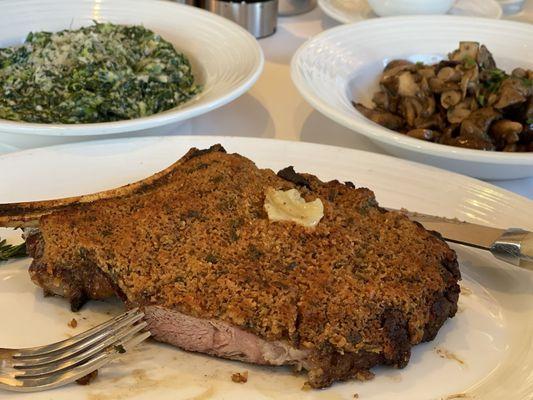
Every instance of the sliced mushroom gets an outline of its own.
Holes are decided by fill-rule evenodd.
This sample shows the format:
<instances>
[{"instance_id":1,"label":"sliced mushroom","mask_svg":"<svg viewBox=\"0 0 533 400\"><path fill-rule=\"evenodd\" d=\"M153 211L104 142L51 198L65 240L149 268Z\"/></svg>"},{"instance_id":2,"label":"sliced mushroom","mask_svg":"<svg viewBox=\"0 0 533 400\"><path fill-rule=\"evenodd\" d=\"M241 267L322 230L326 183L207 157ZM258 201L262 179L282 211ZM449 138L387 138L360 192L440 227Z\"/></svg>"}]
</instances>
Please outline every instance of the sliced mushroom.
<instances>
[{"instance_id":1,"label":"sliced mushroom","mask_svg":"<svg viewBox=\"0 0 533 400\"><path fill-rule=\"evenodd\" d=\"M434 141L438 139L440 135L440 133L436 131L428 129L414 129L407 132L406 135L417 139L428 141Z\"/></svg>"},{"instance_id":2,"label":"sliced mushroom","mask_svg":"<svg viewBox=\"0 0 533 400\"><path fill-rule=\"evenodd\" d=\"M460 132L460 136L466 138L472 138L481 139L487 141L491 141L487 133L490 126L494 121L501 117L501 114L491 107L486 107L477 110L471 113L468 118L464 119L461 124Z\"/></svg>"},{"instance_id":3,"label":"sliced mushroom","mask_svg":"<svg viewBox=\"0 0 533 400\"><path fill-rule=\"evenodd\" d=\"M414 74L408 71L403 71L398 77L398 90L397 95L405 97L415 97L420 93L420 89L418 84L416 83Z\"/></svg>"},{"instance_id":4,"label":"sliced mushroom","mask_svg":"<svg viewBox=\"0 0 533 400\"><path fill-rule=\"evenodd\" d=\"M424 107L420 100L416 98L412 97L402 97L399 104L399 109L406 122L408 126L414 126L415 121L419 116L423 115Z\"/></svg>"},{"instance_id":5,"label":"sliced mushroom","mask_svg":"<svg viewBox=\"0 0 533 400\"><path fill-rule=\"evenodd\" d=\"M430 88L428 81L429 80L425 77L421 77L421 78L418 84L420 89L421 93L425 94L423 95L431 96L433 95Z\"/></svg>"},{"instance_id":6,"label":"sliced mushroom","mask_svg":"<svg viewBox=\"0 0 533 400\"><path fill-rule=\"evenodd\" d=\"M444 140L452 138L458 137L460 132L460 124L451 124L446 127L442 132L440 139L441 144Z\"/></svg>"},{"instance_id":7,"label":"sliced mushroom","mask_svg":"<svg viewBox=\"0 0 533 400\"><path fill-rule=\"evenodd\" d=\"M495 103L498 102L499 99L497 94L495 93L490 93L486 101L486 105L489 106L494 106Z\"/></svg>"},{"instance_id":8,"label":"sliced mushroom","mask_svg":"<svg viewBox=\"0 0 533 400\"><path fill-rule=\"evenodd\" d=\"M511 144L507 145L501 150L504 152L516 152L518 151L518 147L516 143Z\"/></svg>"},{"instance_id":9,"label":"sliced mushroom","mask_svg":"<svg viewBox=\"0 0 533 400\"><path fill-rule=\"evenodd\" d=\"M377 107L385 110L389 110L390 105L389 94L385 91L379 91L374 94L372 100L376 105Z\"/></svg>"},{"instance_id":10,"label":"sliced mushroom","mask_svg":"<svg viewBox=\"0 0 533 400\"><path fill-rule=\"evenodd\" d=\"M353 103L354 107L366 117L374 122L387 128L393 130L400 130L404 125L404 120L400 117L393 114L389 112L380 110L374 110L370 109L363 105L359 103Z\"/></svg>"},{"instance_id":11,"label":"sliced mushroom","mask_svg":"<svg viewBox=\"0 0 533 400\"><path fill-rule=\"evenodd\" d=\"M455 90L450 90L443 92L441 95L440 102L443 108L447 110L448 109L458 104L462 100L462 96L460 92Z\"/></svg>"},{"instance_id":12,"label":"sliced mushroom","mask_svg":"<svg viewBox=\"0 0 533 400\"><path fill-rule=\"evenodd\" d=\"M503 119L492 124L490 128L490 135L500 143L506 145L513 144L518 142L520 138L520 134L524 128L521 123L509 120Z\"/></svg>"},{"instance_id":13,"label":"sliced mushroom","mask_svg":"<svg viewBox=\"0 0 533 400\"><path fill-rule=\"evenodd\" d=\"M462 63L458 61L454 61L447 59L443 60L441 60L436 66L437 70L439 70L445 67L450 67L455 68L456 66L461 64Z\"/></svg>"},{"instance_id":14,"label":"sliced mushroom","mask_svg":"<svg viewBox=\"0 0 533 400\"><path fill-rule=\"evenodd\" d=\"M475 149L480 150L491 151L495 150L494 145L488 140L480 138L456 137L456 145L460 147Z\"/></svg>"},{"instance_id":15,"label":"sliced mushroom","mask_svg":"<svg viewBox=\"0 0 533 400\"><path fill-rule=\"evenodd\" d=\"M523 81L522 79L510 78L503 81L498 92L498 101L494 103L494 107L501 110L508 107L523 103L527 100L527 96L529 93L529 89Z\"/></svg>"},{"instance_id":16,"label":"sliced mushroom","mask_svg":"<svg viewBox=\"0 0 533 400\"><path fill-rule=\"evenodd\" d=\"M432 78L436 76L436 72L434 67L432 66L424 66L423 68L419 68L417 71L418 74L423 77L427 79Z\"/></svg>"},{"instance_id":17,"label":"sliced mushroom","mask_svg":"<svg viewBox=\"0 0 533 400\"><path fill-rule=\"evenodd\" d=\"M469 117L472 112L473 111L477 110L477 103L472 99L466 99L455 106L449 109L448 110L446 115L449 122L453 124L460 124L464 120Z\"/></svg>"},{"instance_id":18,"label":"sliced mushroom","mask_svg":"<svg viewBox=\"0 0 533 400\"><path fill-rule=\"evenodd\" d=\"M445 91L450 90L460 90L460 86L458 83L454 82L446 82L442 80L437 77L438 78L430 78L428 82L430 88L434 93L439 94Z\"/></svg>"},{"instance_id":19,"label":"sliced mushroom","mask_svg":"<svg viewBox=\"0 0 533 400\"><path fill-rule=\"evenodd\" d=\"M448 109L447 117L448 121L453 124L458 124L460 123L470 116L471 112L471 110L464 108L457 107L449 110Z\"/></svg>"},{"instance_id":20,"label":"sliced mushroom","mask_svg":"<svg viewBox=\"0 0 533 400\"><path fill-rule=\"evenodd\" d=\"M479 68L486 69L492 69L496 68L496 64L492 55L485 45L481 45L478 52L476 61L479 66Z\"/></svg>"},{"instance_id":21,"label":"sliced mushroom","mask_svg":"<svg viewBox=\"0 0 533 400\"><path fill-rule=\"evenodd\" d=\"M441 144L444 144L457 147L469 148L471 149L491 151L494 150L494 145L488 140L477 138L467 138L462 136L455 138L447 138L447 137L440 141Z\"/></svg>"},{"instance_id":22,"label":"sliced mushroom","mask_svg":"<svg viewBox=\"0 0 533 400\"><path fill-rule=\"evenodd\" d=\"M422 129L430 129L440 131L442 131L446 126L443 116L439 113L436 113L426 118L420 117L415 120L414 127Z\"/></svg>"},{"instance_id":23,"label":"sliced mushroom","mask_svg":"<svg viewBox=\"0 0 533 400\"><path fill-rule=\"evenodd\" d=\"M527 77L527 72L525 69L521 68L516 68L512 71L511 76L517 78L526 79Z\"/></svg>"},{"instance_id":24,"label":"sliced mushroom","mask_svg":"<svg viewBox=\"0 0 533 400\"><path fill-rule=\"evenodd\" d=\"M465 98L469 89L474 90L478 84L479 74L477 66L467 69L464 73L461 79L461 90L463 99Z\"/></svg>"},{"instance_id":25,"label":"sliced mushroom","mask_svg":"<svg viewBox=\"0 0 533 400\"><path fill-rule=\"evenodd\" d=\"M474 60L477 60L478 53L480 48L479 43L475 42L468 42L460 42L459 47L460 48L449 54L449 59L453 61L457 61L461 62L466 59L470 58Z\"/></svg>"},{"instance_id":26,"label":"sliced mushroom","mask_svg":"<svg viewBox=\"0 0 533 400\"><path fill-rule=\"evenodd\" d=\"M415 65L414 64L414 63L410 61L403 59L399 59L397 60L393 60L388 63L384 68L384 72L389 72L394 69L403 68L409 68Z\"/></svg>"},{"instance_id":27,"label":"sliced mushroom","mask_svg":"<svg viewBox=\"0 0 533 400\"><path fill-rule=\"evenodd\" d=\"M434 95L430 95L425 98L425 102L423 111L421 114L422 117L428 117L432 115L436 112L436 101Z\"/></svg>"},{"instance_id":28,"label":"sliced mushroom","mask_svg":"<svg viewBox=\"0 0 533 400\"><path fill-rule=\"evenodd\" d=\"M395 78L401 73L405 71L411 71L415 69L414 64L406 60L393 60L385 67L380 83L387 83L391 78Z\"/></svg>"},{"instance_id":29,"label":"sliced mushroom","mask_svg":"<svg viewBox=\"0 0 533 400\"><path fill-rule=\"evenodd\" d=\"M461 71L451 67L445 67L441 69L438 72L436 77L444 82L459 82L461 79Z\"/></svg>"}]
</instances>

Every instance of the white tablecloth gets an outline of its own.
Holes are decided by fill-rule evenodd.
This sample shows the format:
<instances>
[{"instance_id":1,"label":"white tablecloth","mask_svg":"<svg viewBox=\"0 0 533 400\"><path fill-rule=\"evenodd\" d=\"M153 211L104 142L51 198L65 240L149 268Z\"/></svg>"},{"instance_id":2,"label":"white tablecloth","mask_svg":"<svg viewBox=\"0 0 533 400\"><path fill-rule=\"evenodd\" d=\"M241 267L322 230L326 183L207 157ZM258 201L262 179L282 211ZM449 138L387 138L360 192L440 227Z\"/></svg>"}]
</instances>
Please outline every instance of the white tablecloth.
<instances>
[{"instance_id":1,"label":"white tablecloth","mask_svg":"<svg viewBox=\"0 0 533 400\"><path fill-rule=\"evenodd\" d=\"M252 89L246 94L228 105L178 126L168 127L157 134L202 134L261 137L303 141L335 145L383 153L380 149L364 137L331 121L310 107L299 94L291 81L289 66L291 58L297 48L310 37L326 29L339 24L328 17L318 7L309 13L292 17L281 17L278 21L278 29L274 35L259 41L264 51L266 59L264 72ZM496 185L527 197L533 200L533 178L518 180L492 182ZM511 18L533 23L533 0L528 0L522 13Z\"/></svg>"}]
</instances>

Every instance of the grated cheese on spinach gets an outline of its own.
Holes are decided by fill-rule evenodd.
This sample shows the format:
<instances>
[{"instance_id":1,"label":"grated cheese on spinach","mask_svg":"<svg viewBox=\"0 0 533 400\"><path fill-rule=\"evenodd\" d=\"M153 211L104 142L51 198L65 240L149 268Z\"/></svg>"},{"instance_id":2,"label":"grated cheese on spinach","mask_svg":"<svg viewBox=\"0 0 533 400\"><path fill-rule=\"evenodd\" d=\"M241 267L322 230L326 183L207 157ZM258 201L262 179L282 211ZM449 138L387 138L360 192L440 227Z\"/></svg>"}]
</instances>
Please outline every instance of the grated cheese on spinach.
<instances>
[{"instance_id":1,"label":"grated cheese on spinach","mask_svg":"<svg viewBox=\"0 0 533 400\"><path fill-rule=\"evenodd\" d=\"M46 32L30 33L21 47L0 48L0 118L17 121L40 123L61 123L68 124L105 122L130 119L154 114L177 106L187 101L197 94L201 88L195 84L189 60L169 43L153 32L141 26L125 26L108 23L95 23L95 25L75 30L66 30L55 33Z\"/></svg>"}]
</instances>

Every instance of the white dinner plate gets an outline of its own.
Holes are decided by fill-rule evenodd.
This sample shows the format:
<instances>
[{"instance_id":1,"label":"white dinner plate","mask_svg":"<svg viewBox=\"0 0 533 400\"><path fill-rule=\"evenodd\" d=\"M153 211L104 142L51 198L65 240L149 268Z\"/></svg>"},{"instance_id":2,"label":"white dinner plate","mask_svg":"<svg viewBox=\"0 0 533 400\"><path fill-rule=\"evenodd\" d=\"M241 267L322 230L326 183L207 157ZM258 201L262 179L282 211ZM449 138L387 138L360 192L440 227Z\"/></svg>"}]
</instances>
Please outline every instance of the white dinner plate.
<instances>
[{"instance_id":1,"label":"white dinner plate","mask_svg":"<svg viewBox=\"0 0 533 400\"><path fill-rule=\"evenodd\" d=\"M434 165L472 176L487 179L509 179L533 176L533 153L511 153L482 151L442 145L412 138L385 128L367 119L353 107L352 100L370 106L373 94L378 90L379 79L387 63L395 59L406 59L417 62L436 63L458 47L460 41L477 41L486 45L493 54L499 67L509 72L517 67L533 69L533 25L508 21L450 16L410 16L374 19L336 27L320 33L303 44L294 55L291 64L291 74L294 83L304 98L317 110L338 123L368 137L384 150L400 157Z\"/></svg>"},{"instance_id":2,"label":"white dinner plate","mask_svg":"<svg viewBox=\"0 0 533 400\"><path fill-rule=\"evenodd\" d=\"M318 0L318 5L325 14L339 22L346 23L358 22L370 18L376 18L377 16L373 11L366 0ZM502 15L502 9L496 0L457 0L448 14L453 15L457 15L499 19Z\"/></svg>"},{"instance_id":3,"label":"white dinner plate","mask_svg":"<svg viewBox=\"0 0 533 400\"><path fill-rule=\"evenodd\" d=\"M172 1L150 0L2 0L0 16L0 47L13 46L22 43L29 32L74 29L90 25L95 21L131 25L142 25L160 35L189 58L197 83L203 86L202 92L189 101L175 108L146 117L114 122L83 124L40 124L16 122L0 119L0 132L14 142L13 135L78 136L94 136L138 132L146 133L156 128L183 121L210 111L230 102L244 93L255 83L263 69L264 59L262 51L256 39L245 30L233 22L209 12Z\"/></svg>"},{"instance_id":4,"label":"white dinner plate","mask_svg":"<svg viewBox=\"0 0 533 400\"><path fill-rule=\"evenodd\" d=\"M503 264L483 251L454 246L458 254L463 277L458 315L444 324L435 340L415 347L409 364L404 370L382 367L375 369L376 378L366 382L351 381L318 391L301 391L305 377L293 375L287 368L258 367L187 352L162 344L146 343L117 362L102 369L96 381L87 386L72 385L50 392L22 395L0 392L0 399L65 400L81 399L96 400L149 399L167 400L204 399L255 399L353 400L356 393L361 400L435 400L442 399L493 400L527 400L533 391L533 273ZM336 178L372 188L382 206L401 207L503 227L518 226L533 230L533 209L531 201L476 180L426 166L382 155L322 145L249 138L206 137L157 137L80 143L32 150L0 156L0 203L62 197L108 189L144 178L164 168L180 157L192 146L203 148L221 142L229 152L237 152L255 160L258 166L278 169L293 164L297 170L314 173L324 180ZM0 264L0 347L35 346L58 340L80 332L120 311L117 302L91 302L78 313L71 313L66 300L55 297L43 297L41 291L31 283L27 271L30 259ZM245 385L231 382L231 373L249 371L249 380ZM79 322L76 330L66 325L74 317ZM3 229L0 235L15 237L13 232Z\"/></svg>"}]
</instances>

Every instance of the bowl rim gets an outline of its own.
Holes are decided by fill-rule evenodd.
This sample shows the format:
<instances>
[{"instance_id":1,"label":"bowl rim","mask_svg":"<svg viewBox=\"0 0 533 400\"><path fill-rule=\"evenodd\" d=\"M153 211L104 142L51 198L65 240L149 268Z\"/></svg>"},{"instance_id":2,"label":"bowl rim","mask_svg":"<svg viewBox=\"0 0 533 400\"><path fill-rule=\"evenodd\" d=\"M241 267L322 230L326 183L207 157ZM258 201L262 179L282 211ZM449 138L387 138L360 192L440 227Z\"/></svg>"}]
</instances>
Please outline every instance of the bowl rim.
<instances>
[{"instance_id":1,"label":"bowl rim","mask_svg":"<svg viewBox=\"0 0 533 400\"><path fill-rule=\"evenodd\" d=\"M443 15L450 11L456 1L457 0L440 0L441 7L448 7L446 10L438 14L430 12L421 13L421 15ZM382 7L387 8L391 2L385 2L382 0L368 0L368 3L373 12L379 15L376 9ZM409 1L403 6L408 9L411 7L415 8L419 7L416 5L412 5ZM428 4L427 0L422 0L421 3ZM389 14L392 15L406 15L399 12L399 14ZM432 0L433 5L437 1ZM411 12L410 9L406 12ZM376 4L379 2L381 4Z\"/></svg>"},{"instance_id":2,"label":"bowl rim","mask_svg":"<svg viewBox=\"0 0 533 400\"><path fill-rule=\"evenodd\" d=\"M294 54L291 60L291 79L305 100L315 109L327 117L356 133L385 144L401 148L409 151L443 158L480 163L485 163L515 165L533 165L533 152L525 153L495 152L463 148L428 142L407 136L379 125L366 118L362 121L355 120L350 116L330 105L319 96L315 92L308 84L300 69L300 58L312 45L333 34L354 29L364 29L369 26L377 25L385 30L385 24L391 22L412 24L417 23L431 24L431 20L438 20L450 23L459 22L479 25L490 23L502 25L502 28L509 27L516 27L526 28L533 33L533 25L521 22L502 20L487 20L483 18L444 15L430 16L399 16L385 17L348 24L341 25L324 31L312 37L303 43Z\"/></svg>"},{"instance_id":3,"label":"bowl rim","mask_svg":"<svg viewBox=\"0 0 533 400\"><path fill-rule=\"evenodd\" d=\"M219 23L239 33L247 41L252 44L254 65L249 74L239 85L226 93L204 103L195 103L196 99L201 98L202 92L188 101L170 109L148 116L125 120L105 122L74 124L60 124L34 123L8 120L0 118L0 133L45 136L100 136L144 130L190 119L218 108L236 99L249 90L263 72L265 61L263 50L254 36L241 26L227 19L206 10L180 3L163 0L132 0L141 3L149 3L151 7L176 7L191 14L202 15ZM61 0L48 0L52 2L61 3ZM108 21L105 17L101 21Z\"/></svg>"}]
</instances>

